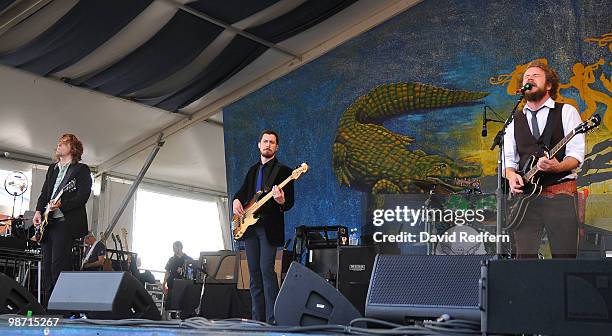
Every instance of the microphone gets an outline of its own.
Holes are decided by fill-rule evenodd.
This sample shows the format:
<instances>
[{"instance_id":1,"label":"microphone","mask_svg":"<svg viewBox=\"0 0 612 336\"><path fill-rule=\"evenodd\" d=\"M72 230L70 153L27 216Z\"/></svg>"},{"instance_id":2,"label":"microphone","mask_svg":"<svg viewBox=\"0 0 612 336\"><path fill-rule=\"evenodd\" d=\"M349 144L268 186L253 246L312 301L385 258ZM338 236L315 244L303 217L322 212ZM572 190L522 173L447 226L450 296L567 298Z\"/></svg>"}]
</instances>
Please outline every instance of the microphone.
<instances>
[{"instance_id":1,"label":"microphone","mask_svg":"<svg viewBox=\"0 0 612 336\"><path fill-rule=\"evenodd\" d=\"M486 110L486 106L484 107L483 116L483 123L481 135L482 137L486 137L487 135L487 127Z\"/></svg>"},{"instance_id":2,"label":"microphone","mask_svg":"<svg viewBox=\"0 0 612 336\"><path fill-rule=\"evenodd\" d=\"M530 90L534 85L530 83L526 83L526 84L522 86L518 91L517 89L517 93L524 93L526 91Z\"/></svg>"}]
</instances>

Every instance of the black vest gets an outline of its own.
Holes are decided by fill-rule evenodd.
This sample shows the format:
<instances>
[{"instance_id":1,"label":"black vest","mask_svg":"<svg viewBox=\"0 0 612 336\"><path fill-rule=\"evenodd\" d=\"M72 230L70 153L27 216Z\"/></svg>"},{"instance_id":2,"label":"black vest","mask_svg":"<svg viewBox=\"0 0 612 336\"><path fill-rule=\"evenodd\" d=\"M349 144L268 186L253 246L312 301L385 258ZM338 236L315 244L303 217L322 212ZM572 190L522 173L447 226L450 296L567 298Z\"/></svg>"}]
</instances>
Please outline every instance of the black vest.
<instances>
[{"instance_id":1,"label":"black vest","mask_svg":"<svg viewBox=\"0 0 612 336\"><path fill-rule=\"evenodd\" d=\"M525 113L520 112L515 115L514 124L514 135L519 156L519 169L523 170L524 166L531 155L542 156L544 148L551 149L564 138L564 134L562 122L562 111L563 103L559 103L555 102L555 107L549 110L549 112L544 130L539 139L536 139L532 134ZM541 173L541 178L540 182L543 186L558 183L560 179L572 173L570 172L563 172L559 173ZM555 156L560 163L565 158L565 146Z\"/></svg>"}]
</instances>

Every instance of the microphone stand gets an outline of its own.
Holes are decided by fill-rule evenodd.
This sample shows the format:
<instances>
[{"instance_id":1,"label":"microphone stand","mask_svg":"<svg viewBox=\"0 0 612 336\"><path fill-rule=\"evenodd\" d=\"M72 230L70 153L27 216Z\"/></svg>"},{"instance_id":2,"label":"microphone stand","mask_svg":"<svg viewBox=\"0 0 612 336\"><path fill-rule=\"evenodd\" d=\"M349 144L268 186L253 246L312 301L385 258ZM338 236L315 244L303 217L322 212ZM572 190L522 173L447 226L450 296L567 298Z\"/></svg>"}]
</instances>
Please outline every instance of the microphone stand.
<instances>
[{"instance_id":1,"label":"microphone stand","mask_svg":"<svg viewBox=\"0 0 612 336\"><path fill-rule=\"evenodd\" d=\"M497 173L496 203L497 210L496 219L496 233L497 237L500 237L502 233L502 228L506 226L505 223L506 218L502 214L502 210L504 210L503 191L502 189L503 185L503 172L502 161L504 153L504 136L508 125L512 122L517 109L524 97L524 91L521 91L520 95L517 100L514 107L505 122L503 126L496 135L490 150L494 150L495 146L499 146ZM502 251L502 247L500 239L497 239L496 244L496 255L501 258Z\"/></svg>"}]
</instances>

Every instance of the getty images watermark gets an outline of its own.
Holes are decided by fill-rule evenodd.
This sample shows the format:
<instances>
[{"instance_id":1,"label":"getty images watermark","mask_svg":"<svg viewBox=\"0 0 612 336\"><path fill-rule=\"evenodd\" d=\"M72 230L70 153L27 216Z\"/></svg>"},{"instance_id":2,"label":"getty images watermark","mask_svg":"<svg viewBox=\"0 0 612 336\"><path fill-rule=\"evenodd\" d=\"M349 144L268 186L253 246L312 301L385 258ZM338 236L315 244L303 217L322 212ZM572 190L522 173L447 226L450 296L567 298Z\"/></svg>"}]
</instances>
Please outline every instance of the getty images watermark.
<instances>
[{"instance_id":1,"label":"getty images watermark","mask_svg":"<svg viewBox=\"0 0 612 336\"><path fill-rule=\"evenodd\" d=\"M485 219L484 209L434 209L423 206L420 208L412 208L398 205L395 209L377 209L373 211L373 225L377 227L382 227L385 223L390 222L405 223L412 227L419 223L432 222L452 224L459 226L475 222L482 223ZM394 234L386 234L380 231L376 231L373 236L374 242L409 243L432 243L445 242L452 243L459 242L484 243L509 242L510 238L508 234L495 235L488 232L484 232L472 233L468 231L459 231L449 230L441 234L433 234L429 232L419 232L419 234L404 231Z\"/></svg>"}]
</instances>

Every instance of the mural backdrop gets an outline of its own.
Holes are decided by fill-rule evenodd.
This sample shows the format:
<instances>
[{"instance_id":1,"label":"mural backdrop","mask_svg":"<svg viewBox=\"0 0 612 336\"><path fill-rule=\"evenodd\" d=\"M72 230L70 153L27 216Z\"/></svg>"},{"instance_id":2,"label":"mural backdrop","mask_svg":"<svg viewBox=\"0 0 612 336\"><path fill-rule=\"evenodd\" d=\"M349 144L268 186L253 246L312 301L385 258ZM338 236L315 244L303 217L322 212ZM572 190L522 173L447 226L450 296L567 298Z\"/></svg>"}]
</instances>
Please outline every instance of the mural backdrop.
<instances>
[{"instance_id":1,"label":"mural backdrop","mask_svg":"<svg viewBox=\"0 0 612 336\"><path fill-rule=\"evenodd\" d=\"M586 199L585 223L612 231L612 213L609 194L612 188L612 110L612 27L610 23L612 8L607 1L480 1L425 1L392 19L338 47L329 53L225 108L224 115L228 187L231 196L237 191L249 166L258 160L257 140L262 129L269 128L280 132L279 160L292 167L306 161L312 169L296 182L296 206L286 214L286 237L291 238L296 225L344 225L361 229L368 223L367 206L372 194L427 193L432 185L447 192L458 192L476 186L486 192L494 191L497 154L489 149L500 124L489 123L488 137L481 137L483 111L486 107L488 116L505 118L515 103L514 93L526 64L533 59L542 59L558 71L561 79L560 101L576 106L585 120L595 113L603 115L602 127L587 136L587 154L580 173L579 183Z\"/></svg>"}]
</instances>

